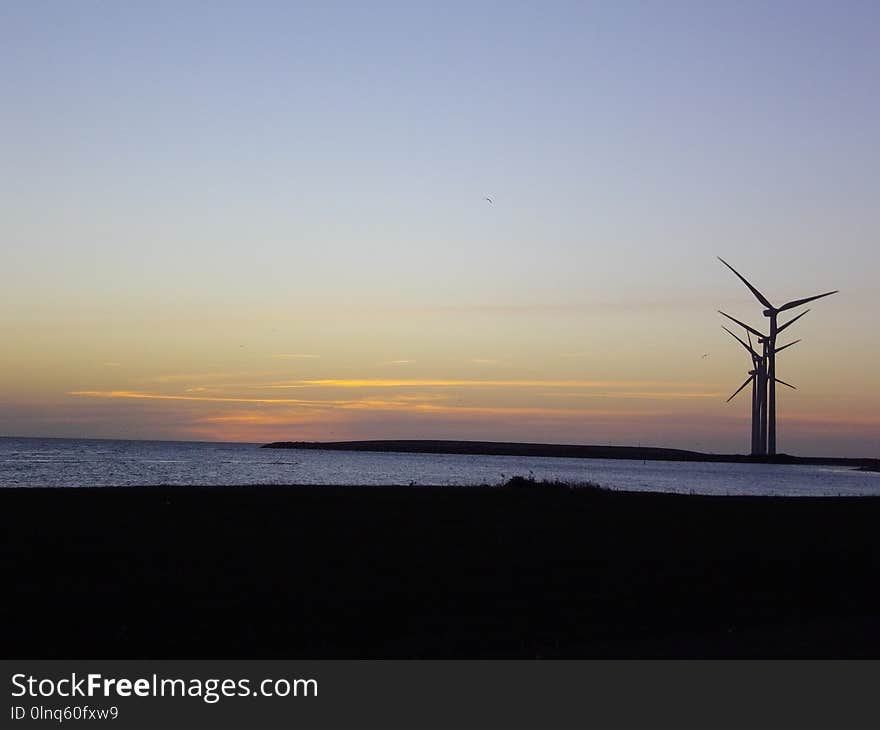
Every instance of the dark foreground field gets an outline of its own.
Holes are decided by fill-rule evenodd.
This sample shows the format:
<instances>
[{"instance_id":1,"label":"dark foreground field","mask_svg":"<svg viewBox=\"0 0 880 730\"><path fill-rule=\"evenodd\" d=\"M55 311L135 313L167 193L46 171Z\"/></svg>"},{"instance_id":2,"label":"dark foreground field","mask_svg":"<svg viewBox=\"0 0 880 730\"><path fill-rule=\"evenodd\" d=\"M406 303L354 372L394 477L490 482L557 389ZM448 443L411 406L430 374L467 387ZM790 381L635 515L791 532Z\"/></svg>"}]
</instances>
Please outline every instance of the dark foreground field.
<instances>
[{"instance_id":1,"label":"dark foreground field","mask_svg":"<svg viewBox=\"0 0 880 730\"><path fill-rule=\"evenodd\" d=\"M104 658L285 657L880 657L880 589L878 585L880 498L793 499L675 496L545 488L310 487L172 488L83 490L2 489L0 495L4 535L0 560L4 590L0 620L0 643L4 657Z\"/></svg>"}]
</instances>

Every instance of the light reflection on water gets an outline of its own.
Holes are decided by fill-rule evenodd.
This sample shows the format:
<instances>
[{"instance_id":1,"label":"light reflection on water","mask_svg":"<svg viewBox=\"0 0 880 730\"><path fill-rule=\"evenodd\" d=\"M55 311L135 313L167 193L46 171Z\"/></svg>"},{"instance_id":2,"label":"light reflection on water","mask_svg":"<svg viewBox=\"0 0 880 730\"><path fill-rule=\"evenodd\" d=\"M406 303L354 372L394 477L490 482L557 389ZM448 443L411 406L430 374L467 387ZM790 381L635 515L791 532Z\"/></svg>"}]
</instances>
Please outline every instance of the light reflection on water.
<instances>
[{"instance_id":1,"label":"light reflection on water","mask_svg":"<svg viewBox=\"0 0 880 730\"><path fill-rule=\"evenodd\" d=\"M615 489L713 494L770 495L880 495L880 474L857 471L847 467L795 465L742 464L466 455L413 454L259 449L257 445L212 443L0 438L0 487L23 486L79 487L84 486L313 484L381 485L386 484L459 485L497 484L515 475L572 482L592 482Z\"/></svg>"}]
</instances>

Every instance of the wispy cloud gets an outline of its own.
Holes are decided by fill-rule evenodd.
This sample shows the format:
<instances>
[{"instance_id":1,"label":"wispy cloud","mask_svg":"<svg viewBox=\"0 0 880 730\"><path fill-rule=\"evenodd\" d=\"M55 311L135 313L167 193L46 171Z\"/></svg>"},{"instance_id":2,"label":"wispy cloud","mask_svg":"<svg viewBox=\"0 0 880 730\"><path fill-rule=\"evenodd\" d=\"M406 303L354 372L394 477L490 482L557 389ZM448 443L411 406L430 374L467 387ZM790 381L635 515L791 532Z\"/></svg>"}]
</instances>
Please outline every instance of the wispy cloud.
<instances>
[{"instance_id":1,"label":"wispy cloud","mask_svg":"<svg viewBox=\"0 0 880 730\"><path fill-rule=\"evenodd\" d=\"M258 388L277 389L326 388L534 388L605 388L616 389L683 386L688 384L663 381L630 381L566 379L556 380L504 379L409 379L377 378L327 378L325 379L309 379L285 381L253 386Z\"/></svg>"},{"instance_id":2,"label":"wispy cloud","mask_svg":"<svg viewBox=\"0 0 880 730\"><path fill-rule=\"evenodd\" d=\"M574 399L581 398L603 398L626 399L671 400L686 399L707 399L720 398L725 394L721 392L679 391L610 391L608 392L590 392L538 393L541 397Z\"/></svg>"},{"instance_id":3,"label":"wispy cloud","mask_svg":"<svg viewBox=\"0 0 880 730\"><path fill-rule=\"evenodd\" d=\"M284 398L264 398L217 396L203 396L176 394L160 394L121 390L104 391L90 390L69 391L67 395L100 398L117 399L155 400L180 401L211 402L245 403L319 405L324 404L326 401L311 401L302 399Z\"/></svg>"},{"instance_id":4,"label":"wispy cloud","mask_svg":"<svg viewBox=\"0 0 880 730\"><path fill-rule=\"evenodd\" d=\"M254 396L217 392L221 389L190 388L182 393L158 393L133 390L80 390L68 392L72 396L105 399L228 405L251 405L292 408L301 414L325 412L386 412L458 415L555 417L596 416L601 411L588 403L597 399L660 402L684 402L720 398L723 394L702 389L659 389L655 381L524 380L341 379L299 381L296 385L286 384L266 387L275 388L298 387L312 397ZM472 396L466 404L457 397L453 403L454 390L459 389L520 389L527 401L499 403L494 397L488 402L475 402ZM338 397L345 390L354 391L351 397ZM535 402L535 397L549 402ZM658 383L669 388L670 383ZM377 390L386 394L378 397ZM311 387L318 391L305 391Z\"/></svg>"},{"instance_id":5,"label":"wispy cloud","mask_svg":"<svg viewBox=\"0 0 880 730\"><path fill-rule=\"evenodd\" d=\"M412 364L416 363L416 360L410 359L398 359L396 360L387 361L383 364L397 365L401 365Z\"/></svg>"},{"instance_id":6,"label":"wispy cloud","mask_svg":"<svg viewBox=\"0 0 880 730\"><path fill-rule=\"evenodd\" d=\"M310 414L307 418L298 417L287 412L244 411L244 412L225 413L217 415L206 416L196 419L195 423L214 423L223 424L227 423L259 425L291 425L304 422L310 423L315 422L316 416ZM321 421L326 417L321 415Z\"/></svg>"},{"instance_id":7,"label":"wispy cloud","mask_svg":"<svg viewBox=\"0 0 880 730\"><path fill-rule=\"evenodd\" d=\"M236 379L245 381L261 377L268 378L277 377L281 374L282 370L273 370L271 371L227 372L219 371L212 371L192 373L170 373L157 375L139 379L138 382L145 383L167 384L182 383L198 383L222 381L227 381L231 379Z\"/></svg>"},{"instance_id":8,"label":"wispy cloud","mask_svg":"<svg viewBox=\"0 0 880 730\"><path fill-rule=\"evenodd\" d=\"M301 359L319 359L320 355L316 354L296 353L283 353L279 354L272 355L272 359L277 359L294 360Z\"/></svg>"},{"instance_id":9,"label":"wispy cloud","mask_svg":"<svg viewBox=\"0 0 880 730\"><path fill-rule=\"evenodd\" d=\"M691 297L617 298L556 301L540 301L481 303L475 302L461 304L389 307L376 310L385 313L394 314L445 315L508 316L559 316L564 315L581 316L585 314L608 313L644 313L648 312L682 310L692 311L724 302L731 303L739 301L728 296L720 300L708 295Z\"/></svg>"},{"instance_id":10,"label":"wispy cloud","mask_svg":"<svg viewBox=\"0 0 880 730\"><path fill-rule=\"evenodd\" d=\"M564 417L576 417L604 415L620 415L619 411L608 410L511 406L494 406L466 405L432 402L428 399L417 399L410 397L387 399L337 400L316 401L282 398L269 399L155 394L129 391L71 391L69 395L110 399L124 399L197 402L229 404L254 404L365 411L394 411L414 413L428 413L464 415L526 415ZM202 420L217 419L246 421L281 422L277 417L251 412L205 416Z\"/></svg>"},{"instance_id":11,"label":"wispy cloud","mask_svg":"<svg viewBox=\"0 0 880 730\"><path fill-rule=\"evenodd\" d=\"M309 408L348 408L355 409L372 408L376 409L389 408L410 408L445 399L434 396L395 396L383 399L371 398L339 399L307 399L275 397L271 398L207 395L165 394L123 390L100 391L96 390L68 391L71 396L107 399L128 399L132 400L246 404L294 406Z\"/></svg>"}]
</instances>

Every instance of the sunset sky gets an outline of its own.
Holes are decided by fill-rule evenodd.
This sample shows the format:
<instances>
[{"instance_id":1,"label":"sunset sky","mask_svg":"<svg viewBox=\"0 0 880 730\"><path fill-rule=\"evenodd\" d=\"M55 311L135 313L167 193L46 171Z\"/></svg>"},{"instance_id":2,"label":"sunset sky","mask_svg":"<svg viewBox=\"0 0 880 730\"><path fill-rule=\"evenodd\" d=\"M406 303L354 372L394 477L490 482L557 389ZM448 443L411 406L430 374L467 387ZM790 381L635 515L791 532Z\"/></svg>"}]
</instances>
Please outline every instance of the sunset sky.
<instances>
[{"instance_id":1,"label":"sunset sky","mask_svg":"<svg viewBox=\"0 0 880 730\"><path fill-rule=\"evenodd\" d=\"M761 307L715 256L725 257L776 303L839 288L785 334L805 341L779 355L779 376L799 387L779 393L779 451L802 454L877 456L880 451L880 328L877 324L880 227L880 5L874 2L561 2L557 3L4 2L0 11L1 154L0 435L259 441L284 439L445 438L665 446L726 451L749 450L749 393L725 403L749 370L746 355L721 329L719 308L764 329Z\"/></svg>"}]
</instances>

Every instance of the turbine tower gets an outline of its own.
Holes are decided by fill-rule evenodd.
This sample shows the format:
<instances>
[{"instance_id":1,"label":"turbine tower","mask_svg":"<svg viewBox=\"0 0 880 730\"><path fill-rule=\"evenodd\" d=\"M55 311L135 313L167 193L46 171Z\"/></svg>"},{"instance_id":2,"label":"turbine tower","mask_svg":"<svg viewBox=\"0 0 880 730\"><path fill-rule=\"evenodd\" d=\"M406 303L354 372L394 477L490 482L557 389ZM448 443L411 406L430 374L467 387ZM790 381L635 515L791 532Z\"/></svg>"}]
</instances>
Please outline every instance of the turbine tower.
<instances>
[{"instance_id":1,"label":"turbine tower","mask_svg":"<svg viewBox=\"0 0 880 730\"><path fill-rule=\"evenodd\" d=\"M721 327L738 341L747 351L751 358L752 366L748 373L749 377L727 400L728 404L732 400L750 383L752 384L751 415L751 454L755 455L761 453L761 427L763 408L762 392L766 390L766 360L753 349L750 334L748 336L748 344L726 327Z\"/></svg>"},{"instance_id":2,"label":"turbine tower","mask_svg":"<svg viewBox=\"0 0 880 730\"><path fill-rule=\"evenodd\" d=\"M806 311L781 325L778 324L778 315L782 312L798 307L815 300L837 293L836 290L788 302L779 307L774 307L765 296L727 262L719 257L719 260L741 280L764 307L763 314L769 321L769 333L766 337L756 330L736 320L733 320L763 340L766 369L767 392L766 397L766 454L776 455L776 394L775 385L777 381L776 377L775 354L789 345L780 348L776 347L776 336L808 312Z\"/></svg>"},{"instance_id":3,"label":"turbine tower","mask_svg":"<svg viewBox=\"0 0 880 730\"><path fill-rule=\"evenodd\" d=\"M752 360L752 368L749 372L749 378L726 400L730 403L751 381L752 385L752 424L751 451L752 455L762 455L766 453L767 419L767 413L766 402L768 377L767 372L767 340L764 336L759 337L759 341L762 345L762 353L758 354L753 345L751 338L752 329L736 321L747 329L748 344L728 328L723 326L721 327L738 341L746 350ZM788 344L776 349L777 353L801 341L797 340ZM777 378L776 382L796 390L795 386Z\"/></svg>"},{"instance_id":4,"label":"turbine tower","mask_svg":"<svg viewBox=\"0 0 880 730\"><path fill-rule=\"evenodd\" d=\"M762 333L728 314L719 310L721 314L737 324L745 330L749 340L748 352L752 356L755 381L753 391L753 413L752 430L753 434L752 455L765 455L767 450L767 337ZM756 337L757 343L761 345L761 354L756 353L752 345L751 338L752 334ZM742 339L733 335L742 344ZM734 334L725 328L729 333ZM733 396L728 401L732 400Z\"/></svg>"}]
</instances>

